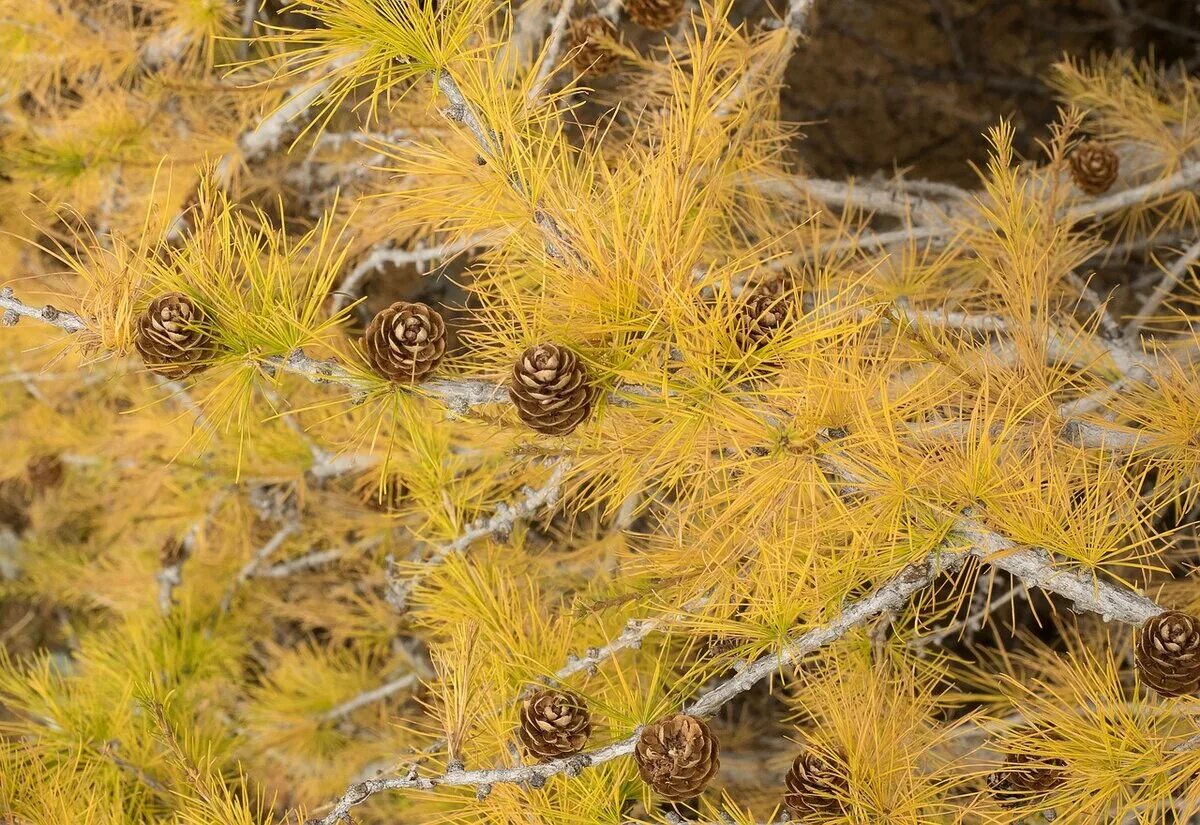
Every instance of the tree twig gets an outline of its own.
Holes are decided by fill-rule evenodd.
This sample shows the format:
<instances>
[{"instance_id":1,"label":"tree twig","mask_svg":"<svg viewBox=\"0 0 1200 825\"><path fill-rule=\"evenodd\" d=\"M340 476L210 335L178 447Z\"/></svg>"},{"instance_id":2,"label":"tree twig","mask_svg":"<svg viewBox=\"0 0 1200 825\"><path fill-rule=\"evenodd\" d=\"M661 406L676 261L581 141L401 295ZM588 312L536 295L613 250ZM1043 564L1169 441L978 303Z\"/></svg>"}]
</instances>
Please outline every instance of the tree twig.
<instances>
[{"instance_id":1,"label":"tree twig","mask_svg":"<svg viewBox=\"0 0 1200 825\"><path fill-rule=\"evenodd\" d=\"M434 549L430 556L421 562L421 567L414 575L402 581L393 582L388 597L389 602L399 610L405 610L412 592L424 579L432 568L442 564L451 555L463 553L479 539L504 534L511 530L518 520L524 519L557 502L561 496L563 481L572 464L568 458L560 458L555 464L548 480L539 488L526 488L523 499L513 504L499 504L491 516L480 518L473 522L455 539Z\"/></svg>"},{"instance_id":2,"label":"tree twig","mask_svg":"<svg viewBox=\"0 0 1200 825\"><path fill-rule=\"evenodd\" d=\"M361 693L321 714L316 719L321 722L337 721L364 707L387 698L401 691L411 688L420 680L416 673L411 673L390 681L374 689Z\"/></svg>"},{"instance_id":3,"label":"tree twig","mask_svg":"<svg viewBox=\"0 0 1200 825\"><path fill-rule=\"evenodd\" d=\"M238 589L249 579L253 577L258 569L283 543L286 539L299 530L300 526L297 521L288 521L279 528L273 536L256 551L252 557L239 571L234 580L230 585L220 603L220 609L222 613L227 612Z\"/></svg>"},{"instance_id":4,"label":"tree twig","mask_svg":"<svg viewBox=\"0 0 1200 825\"><path fill-rule=\"evenodd\" d=\"M528 100L533 102L542 95L550 75L556 66L563 46L563 41L574 5L575 0L561 0L559 9L555 16L549 33L543 58L534 81L529 91Z\"/></svg>"},{"instance_id":5,"label":"tree twig","mask_svg":"<svg viewBox=\"0 0 1200 825\"><path fill-rule=\"evenodd\" d=\"M1127 341L1136 341L1141 328L1159 309L1185 274L1200 258L1200 241L1197 241L1180 255L1167 269L1153 291L1142 304L1137 313L1127 321L1123 333Z\"/></svg>"}]
</instances>

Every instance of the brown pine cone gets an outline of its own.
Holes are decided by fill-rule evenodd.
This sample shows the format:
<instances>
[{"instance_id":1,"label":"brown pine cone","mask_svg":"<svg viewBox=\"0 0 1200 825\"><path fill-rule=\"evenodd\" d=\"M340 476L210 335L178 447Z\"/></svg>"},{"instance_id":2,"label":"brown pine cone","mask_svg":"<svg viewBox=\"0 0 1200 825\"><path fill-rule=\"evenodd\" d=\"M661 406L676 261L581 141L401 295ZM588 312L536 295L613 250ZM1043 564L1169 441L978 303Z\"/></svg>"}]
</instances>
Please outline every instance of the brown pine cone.
<instances>
[{"instance_id":1,"label":"brown pine cone","mask_svg":"<svg viewBox=\"0 0 1200 825\"><path fill-rule=\"evenodd\" d=\"M755 287L738 310L736 317L738 339L744 349L752 350L765 344L775 336L786 320L792 308L791 296L787 294L786 285L782 279L773 279Z\"/></svg>"},{"instance_id":2,"label":"brown pine cone","mask_svg":"<svg viewBox=\"0 0 1200 825\"><path fill-rule=\"evenodd\" d=\"M1141 681L1166 698L1200 692L1200 618L1180 611L1166 611L1146 621L1135 635L1135 657Z\"/></svg>"},{"instance_id":3,"label":"brown pine cone","mask_svg":"<svg viewBox=\"0 0 1200 825\"><path fill-rule=\"evenodd\" d=\"M175 291L155 298L138 320L135 341L135 346L148 369L169 379L179 379L207 368L207 363L216 353L211 337L205 327L209 320L202 308L189 297Z\"/></svg>"},{"instance_id":4,"label":"brown pine cone","mask_svg":"<svg viewBox=\"0 0 1200 825\"><path fill-rule=\"evenodd\" d=\"M52 454L42 454L30 458L26 464L26 473L34 495L40 494L61 484L64 474L64 466L59 456Z\"/></svg>"},{"instance_id":5,"label":"brown pine cone","mask_svg":"<svg viewBox=\"0 0 1200 825\"><path fill-rule=\"evenodd\" d=\"M591 732L590 713L583 698L571 692L543 688L524 701L520 711L520 725L518 735L528 754L544 761L577 754L582 751Z\"/></svg>"},{"instance_id":6,"label":"brown pine cone","mask_svg":"<svg viewBox=\"0 0 1200 825\"><path fill-rule=\"evenodd\" d=\"M815 814L832 815L844 813L843 801L847 794L849 785L847 776L839 766L807 750L801 752L795 759L785 778L786 792L784 803L790 813L798 817Z\"/></svg>"},{"instance_id":7,"label":"brown pine cone","mask_svg":"<svg viewBox=\"0 0 1200 825\"><path fill-rule=\"evenodd\" d=\"M589 416L595 393L590 384L585 366L572 351L554 344L547 343L531 347L525 350L514 366L509 387L510 398L523 422L532 429L547 435L567 435Z\"/></svg>"},{"instance_id":8,"label":"brown pine cone","mask_svg":"<svg viewBox=\"0 0 1200 825\"><path fill-rule=\"evenodd\" d=\"M642 780L661 796L672 801L686 801L698 796L719 769L719 743L705 722L696 717L681 713L670 716L648 725L643 729L635 746L634 757Z\"/></svg>"},{"instance_id":9,"label":"brown pine cone","mask_svg":"<svg viewBox=\"0 0 1200 825\"><path fill-rule=\"evenodd\" d=\"M574 52L572 63L578 73L605 74L613 68L617 61L617 55L608 49L602 40L616 40L617 30L614 24L606 18L596 13L574 21L569 31L570 47Z\"/></svg>"},{"instance_id":10,"label":"brown pine cone","mask_svg":"<svg viewBox=\"0 0 1200 825\"><path fill-rule=\"evenodd\" d=\"M1065 777L1066 762L1057 758L1043 758L1026 754L1009 754L1001 768L987 777L987 784L994 797L1004 807L1015 807L1053 790L1061 785Z\"/></svg>"},{"instance_id":11,"label":"brown pine cone","mask_svg":"<svg viewBox=\"0 0 1200 825\"><path fill-rule=\"evenodd\" d=\"M625 8L630 19L644 28L658 30L664 29L673 25L680 19L685 5L684 0L627 0Z\"/></svg>"},{"instance_id":12,"label":"brown pine cone","mask_svg":"<svg viewBox=\"0 0 1200 825\"><path fill-rule=\"evenodd\" d=\"M445 352L445 328L443 319L437 311L422 303L396 302L376 314L367 327L363 340L364 351L371 366L381 376L395 382L416 384L429 376L442 360Z\"/></svg>"},{"instance_id":13,"label":"brown pine cone","mask_svg":"<svg viewBox=\"0 0 1200 825\"><path fill-rule=\"evenodd\" d=\"M1089 140L1078 144L1069 157L1069 166L1071 175L1076 185L1084 192L1090 195L1098 195L1107 191L1118 178L1120 163L1119 156L1109 147L1102 142Z\"/></svg>"}]
</instances>

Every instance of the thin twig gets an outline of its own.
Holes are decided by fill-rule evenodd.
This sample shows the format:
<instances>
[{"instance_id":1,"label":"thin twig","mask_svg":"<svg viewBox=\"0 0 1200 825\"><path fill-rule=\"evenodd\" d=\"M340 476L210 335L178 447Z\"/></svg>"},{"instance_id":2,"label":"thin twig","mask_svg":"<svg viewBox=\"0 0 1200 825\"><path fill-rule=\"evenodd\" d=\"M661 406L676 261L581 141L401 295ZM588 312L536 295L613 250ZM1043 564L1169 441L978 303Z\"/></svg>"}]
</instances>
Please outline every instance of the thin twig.
<instances>
[{"instance_id":1,"label":"thin twig","mask_svg":"<svg viewBox=\"0 0 1200 825\"><path fill-rule=\"evenodd\" d=\"M442 564L451 555L464 553L472 544L484 538L504 534L510 531L516 523L557 502L561 496L563 481L572 464L568 458L561 458L555 463L549 479L539 488L526 488L523 498L514 504L499 504L491 516L480 518L473 522L451 542L439 546L422 562L419 571L406 580L393 583L388 598L389 602L399 610L405 609L412 592L424 579L432 568Z\"/></svg>"},{"instance_id":2,"label":"thin twig","mask_svg":"<svg viewBox=\"0 0 1200 825\"><path fill-rule=\"evenodd\" d=\"M255 578L285 578L295 574L316 568L339 559L343 557L343 552L339 547L312 552L291 560L279 563L252 573Z\"/></svg>"},{"instance_id":3,"label":"thin twig","mask_svg":"<svg viewBox=\"0 0 1200 825\"><path fill-rule=\"evenodd\" d=\"M323 722L336 721L349 715L358 709L382 700L417 684L419 678L417 674L411 673L391 681L379 687L359 694L352 698L317 716L317 722Z\"/></svg>"},{"instance_id":4,"label":"thin twig","mask_svg":"<svg viewBox=\"0 0 1200 825\"><path fill-rule=\"evenodd\" d=\"M790 0L786 14L781 22L783 27L787 29L787 35L779 53L766 55L753 62L740 77L737 83L716 109L717 117L725 117L732 113L748 91L751 85L771 62L776 61L782 66L786 65L797 42L804 34L808 18L816 0Z\"/></svg>"},{"instance_id":5,"label":"thin twig","mask_svg":"<svg viewBox=\"0 0 1200 825\"><path fill-rule=\"evenodd\" d=\"M258 569L283 543L286 539L299 530L300 526L296 521L289 521L280 527L272 537L255 552L250 560L242 567L222 598L219 609L223 613L229 610L237 590L249 579L253 577Z\"/></svg>"},{"instance_id":6,"label":"thin twig","mask_svg":"<svg viewBox=\"0 0 1200 825\"><path fill-rule=\"evenodd\" d=\"M386 264L398 267L454 257L475 247L494 244L504 237L495 233L486 233L417 250L404 250L385 245L376 246L358 263L342 281L334 294L333 309L339 311L358 298L362 281Z\"/></svg>"},{"instance_id":7,"label":"thin twig","mask_svg":"<svg viewBox=\"0 0 1200 825\"><path fill-rule=\"evenodd\" d=\"M555 68L562 50L564 38L573 9L575 0L561 0L559 9L554 18L547 40L545 51L535 79L528 93L528 100L532 102L537 100L543 93L551 72Z\"/></svg>"},{"instance_id":8,"label":"thin twig","mask_svg":"<svg viewBox=\"0 0 1200 825\"><path fill-rule=\"evenodd\" d=\"M161 612L167 614L174 603L174 592L182 583L182 569L184 564L191 556L195 549L200 533L216 514L224 502L227 493L223 490L214 495L203 518L191 525L156 575L159 586L158 604Z\"/></svg>"},{"instance_id":9,"label":"thin twig","mask_svg":"<svg viewBox=\"0 0 1200 825\"><path fill-rule=\"evenodd\" d=\"M1153 291L1145 300L1136 314L1129 319L1124 328L1123 335L1128 342L1136 341L1142 326L1154 315L1186 273L1200 257L1200 241L1197 241L1180 255L1165 272Z\"/></svg>"}]
</instances>

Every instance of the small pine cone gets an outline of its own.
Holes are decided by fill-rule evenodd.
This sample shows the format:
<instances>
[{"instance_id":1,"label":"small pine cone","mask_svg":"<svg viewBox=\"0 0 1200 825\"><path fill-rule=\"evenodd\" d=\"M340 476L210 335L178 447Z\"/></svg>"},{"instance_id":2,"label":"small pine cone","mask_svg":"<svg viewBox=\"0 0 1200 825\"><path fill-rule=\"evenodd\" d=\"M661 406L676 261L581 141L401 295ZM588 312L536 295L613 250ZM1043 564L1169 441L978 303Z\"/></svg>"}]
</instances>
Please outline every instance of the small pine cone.
<instances>
[{"instance_id":1,"label":"small pine cone","mask_svg":"<svg viewBox=\"0 0 1200 825\"><path fill-rule=\"evenodd\" d=\"M1034 797L1044 795L1061 785L1065 777L1066 762L1057 758L1043 758L1027 754L1009 754L1001 768L987 777L987 784L992 794L1001 805L1009 808L1018 806Z\"/></svg>"},{"instance_id":2,"label":"small pine cone","mask_svg":"<svg viewBox=\"0 0 1200 825\"><path fill-rule=\"evenodd\" d=\"M627 0L625 8L631 20L643 27L648 29L659 30L665 29L673 25L680 19L685 5L684 0Z\"/></svg>"},{"instance_id":3,"label":"small pine cone","mask_svg":"<svg viewBox=\"0 0 1200 825\"><path fill-rule=\"evenodd\" d=\"M1117 179L1119 173L1120 161L1119 157L1110 147L1098 141L1084 141L1075 147L1069 158L1070 173L1077 186L1084 192L1090 195L1098 195L1107 191Z\"/></svg>"},{"instance_id":4,"label":"small pine cone","mask_svg":"<svg viewBox=\"0 0 1200 825\"><path fill-rule=\"evenodd\" d=\"M617 55L610 51L602 41L606 39L615 40L617 36L617 30L614 24L606 18L597 14L593 14L576 20L572 25L569 34L571 48L574 52L572 63L577 72L600 75L611 71L617 60Z\"/></svg>"},{"instance_id":5,"label":"small pine cone","mask_svg":"<svg viewBox=\"0 0 1200 825\"><path fill-rule=\"evenodd\" d=\"M786 793L784 803L789 812L798 817L817 814L824 815L833 815L845 812L842 801L847 795L849 785L847 776L839 766L807 750L800 753L795 759L785 778Z\"/></svg>"},{"instance_id":6,"label":"small pine cone","mask_svg":"<svg viewBox=\"0 0 1200 825\"><path fill-rule=\"evenodd\" d=\"M756 286L738 310L736 317L738 339L744 349L753 350L765 344L775 336L786 320L792 308L791 296L786 293L786 286L781 279L775 279Z\"/></svg>"},{"instance_id":7,"label":"small pine cone","mask_svg":"<svg viewBox=\"0 0 1200 825\"><path fill-rule=\"evenodd\" d=\"M1180 611L1167 611L1147 620L1135 635L1135 657L1141 681L1163 696L1173 697L1200 691L1200 618Z\"/></svg>"},{"instance_id":8,"label":"small pine cone","mask_svg":"<svg viewBox=\"0 0 1200 825\"><path fill-rule=\"evenodd\" d=\"M686 801L698 796L716 773L719 767L719 743L705 722L688 714L675 714L648 725L644 728L635 746L634 757L642 780L661 796L672 801Z\"/></svg>"},{"instance_id":9,"label":"small pine cone","mask_svg":"<svg viewBox=\"0 0 1200 825\"><path fill-rule=\"evenodd\" d=\"M169 379L179 379L207 368L207 362L216 353L211 337L205 328L208 319L202 308L183 293L171 292L155 298L138 320L135 341L135 346L148 369Z\"/></svg>"},{"instance_id":10,"label":"small pine cone","mask_svg":"<svg viewBox=\"0 0 1200 825\"><path fill-rule=\"evenodd\" d=\"M437 311L422 303L396 302L375 315L367 327L363 340L364 349L369 363L378 374L392 381L416 384L429 376L442 360L445 350L445 328L443 319Z\"/></svg>"},{"instance_id":11,"label":"small pine cone","mask_svg":"<svg viewBox=\"0 0 1200 825\"><path fill-rule=\"evenodd\" d=\"M59 456L52 454L42 454L30 458L26 464L26 474L33 492L36 496L48 490L59 486L62 482L64 474L64 466Z\"/></svg>"},{"instance_id":12,"label":"small pine cone","mask_svg":"<svg viewBox=\"0 0 1200 825\"><path fill-rule=\"evenodd\" d=\"M520 725L518 735L528 754L542 760L549 760L573 755L582 751L591 732L590 713L583 698L571 692L543 688L524 701L520 711Z\"/></svg>"},{"instance_id":13,"label":"small pine cone","mask_svg":"<svg viewBox=\"0 0 1200 825\"><path fill-rule=\"evenodd\" d=\"M572 351L554 344L547 343L531 347L525 350L514 366L509 387L510 398L523 422L538 432L549 435L567 435L588 417L595 394L589 380L585 366Z\"/></svg>"}]
</instances>

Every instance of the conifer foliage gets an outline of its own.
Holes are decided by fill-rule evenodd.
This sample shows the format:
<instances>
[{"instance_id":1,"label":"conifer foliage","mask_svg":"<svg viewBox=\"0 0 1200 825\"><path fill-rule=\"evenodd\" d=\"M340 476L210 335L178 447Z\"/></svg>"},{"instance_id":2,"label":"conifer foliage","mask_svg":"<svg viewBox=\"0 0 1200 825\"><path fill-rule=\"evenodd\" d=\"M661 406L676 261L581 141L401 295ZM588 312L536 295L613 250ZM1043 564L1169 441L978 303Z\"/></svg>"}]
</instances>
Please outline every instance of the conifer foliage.
<instances>
[{"instance_id":1,"label":"conifer foliage","mask_svg":"<svg viewBox=\"0 0 1200 825\"><path fill-rule=\"evenodd\" d=\"M897 174L860 180L821 179L798 161L778 97L788 59L806 48L823 0L799 0L752 17L726 0L627 0L623 3L366 0L0 0L0 343L5 363L0 394L0 820L18 825L237 825L426 823L762 823L781 819L861 825L1183 823L1200 813L1200 336L1200 80L1186 71L1117 53L1058 62L1043 79L1061 105L1035 156L1018 157L1014 125L998 117L979 139L987 157L970 188Z\"/></svg>"}]
</instances>

